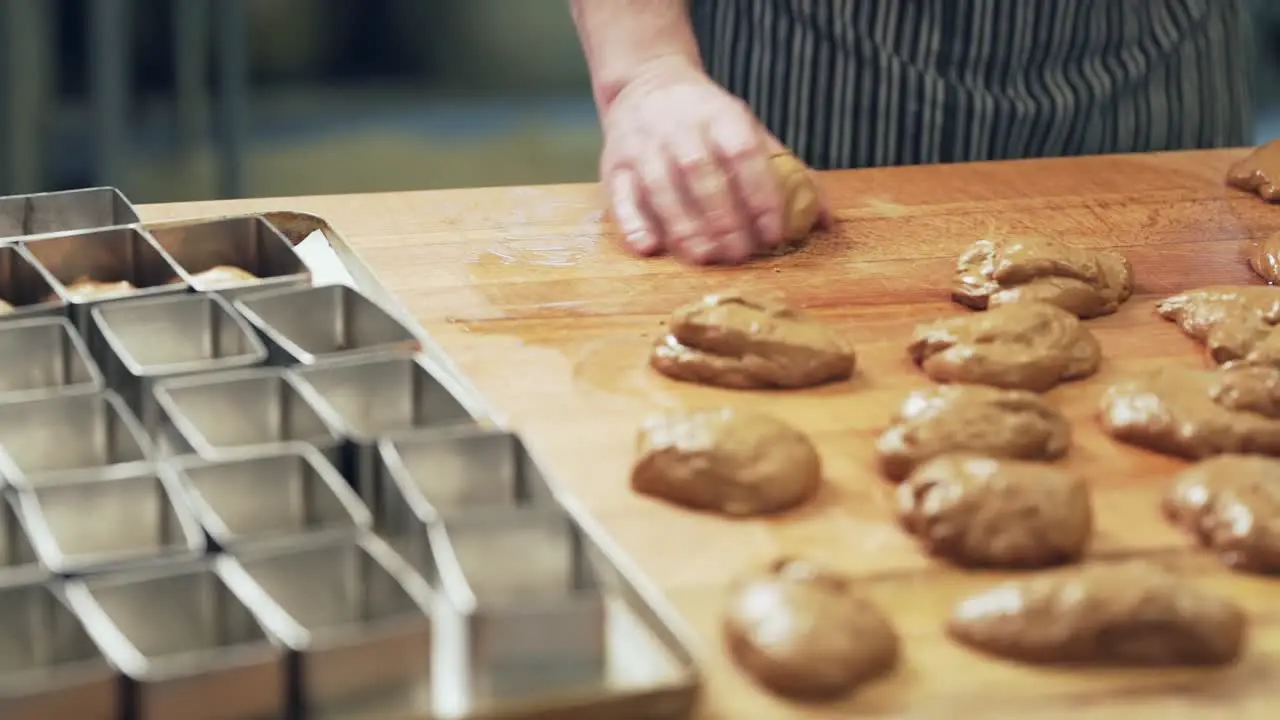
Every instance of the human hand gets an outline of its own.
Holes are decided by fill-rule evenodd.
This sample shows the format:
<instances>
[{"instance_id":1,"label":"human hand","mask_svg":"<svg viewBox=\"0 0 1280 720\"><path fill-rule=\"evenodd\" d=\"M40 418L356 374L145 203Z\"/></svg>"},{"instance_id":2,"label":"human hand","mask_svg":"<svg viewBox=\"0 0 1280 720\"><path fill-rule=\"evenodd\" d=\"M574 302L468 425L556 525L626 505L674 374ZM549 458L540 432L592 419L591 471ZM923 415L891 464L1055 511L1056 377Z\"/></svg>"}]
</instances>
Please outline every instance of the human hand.
<instances>
[{"instance_id":1,"label":"human hand","mask_svg":"<svg viewBox=\"0 0 1280 720\"><path fill-rule=\"evenodd\" d=\"M736 264L777 247L784 241L784 188L768 157L786 150L755 118L745 104L719 87L700 69L682 60L655 61L617 94L602 117L605 143L600 170L614 213L629 246L636 254L649 255L666 250L685 262L697 264ZM819 224L830 220L824 205Z\"/></svg>"}]
</instances>

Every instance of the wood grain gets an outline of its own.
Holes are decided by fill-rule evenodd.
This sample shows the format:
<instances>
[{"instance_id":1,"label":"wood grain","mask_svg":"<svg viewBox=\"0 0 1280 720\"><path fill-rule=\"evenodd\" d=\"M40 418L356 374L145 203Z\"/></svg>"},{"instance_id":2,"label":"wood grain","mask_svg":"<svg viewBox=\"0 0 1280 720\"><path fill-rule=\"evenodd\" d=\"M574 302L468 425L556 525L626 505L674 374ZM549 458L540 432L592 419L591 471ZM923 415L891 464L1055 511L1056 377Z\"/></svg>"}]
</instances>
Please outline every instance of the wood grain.
<instances>
[{"instance_id":1,"label":"wood grain","mask_svg":"<svg viewBox=\"0 0 1280 720\"><path fill-rule=\"evenodd\" d=\"M1242 150L846 171L823 176L840 224L798 253L732 269L692 269L666 259L636 260L622 251L592 186L557 186L173 205L143 208L148 220L285 209L313 212L327 218L446 349L486 397L525 434L534 452L667 592L699 636L707 683L699 718L882 718L1273 717L1274 675L1280 668L1280 581L1229 573L1160 520L1156 501L1181 462L1115 444L1098 431L1094 413L1101 390L1116 378L1161 365L1203 366L1201 349L1152 313L1155 298L1207 284L1257 282L1244 263L1245 244L1280 229L1280 209L1223 186L1224 171ZM1094 557L1150 556L1241 602L1254 614L1253 644L1241 665L1225 671L1070 671L1027 668L979 657L945 640L941 624L954 600L1004 576L953 570L925 558L892 522L885 484L874 471L873 442L906 392L927 383L903 351L915 323L963 311L949 302L945 290L956 253L983 234L1039 233L1082 246L1117 249L1132 259L1138 292L1115 316L1089 321L1107 353L1099 376L1049 393L1074 422L1075 445L1065 464L1088 478L1099 518ZM885 606L906 639L900 672L842 703L811 706L792 705L761 693L728 662L720 645L719 616L730 579L779 555L804 555L860 578L864 589ZM680 510L632 494L626 487L636 427L643 416L661 407L711 407L725 403L773 413L810 433L822 450L828 485L813 504L771 520L735 521ZM687 386L657 376L646 368L646 351L666 312L702 294L727 288L766 292L810 310L848 335L859 352L859 372L851 382L800 392L741 392Z\"/></svg>"}]
</instances>

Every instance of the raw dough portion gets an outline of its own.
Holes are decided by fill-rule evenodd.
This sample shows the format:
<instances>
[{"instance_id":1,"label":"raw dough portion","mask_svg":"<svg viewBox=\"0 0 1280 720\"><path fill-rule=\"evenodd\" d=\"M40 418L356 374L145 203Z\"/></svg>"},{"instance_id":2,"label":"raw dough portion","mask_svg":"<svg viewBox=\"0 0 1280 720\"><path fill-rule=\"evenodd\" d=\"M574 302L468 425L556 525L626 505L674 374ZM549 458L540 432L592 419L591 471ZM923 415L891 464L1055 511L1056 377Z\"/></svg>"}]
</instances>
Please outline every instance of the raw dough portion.
<instances>
[{"instance_id":1,"label":"raw dough portion","mask_svg":"<svg viewBox=\"0 0 1280 720\"><path fill-rule=\"evenodd\" d=\"M1076 248L1046 239L1025 238L1000 240L979 240L963 253L958 260L951 296L957 303L978 310L1026 301L1048 302L1084 319L1113 313L1132 295L1134 284L1132 267L1126 258L1113 252Z\"/></svg>"},{"instance_id":2,"label":"raw dough portion","mask_svg":"<svg viewBox=\"0 0 1280 720\"><path fill-rule=\"evenodd\" d=\"M674 379L736 389L801 388L847 379L853 374L856 355L830 329L781 304L735 293L714 294L677 309L669 320L667 334L660 337L653 348L650 363L655 370Z\"/></svg>"},{"instance_id":3,"label":"raw dough portion","mask_svg":"<svg viewBox=\"0 0 1280 720\"><path fill-rule=\"evenodd\" d=\"M954 317L918 326L908 350L913 360L934 381L946 383L956 382L989 385L995 387L1045 392L1063 381L1083 378L1096 373L1101 361L1101 346L1075 315L1054 305L1040 302L1021 302L994 308L987 312Z\"/></svg>"},{"instance_id":4,"label":"raw dough portion","mask_svg":"<svg viewBox=\"0 0 1280 720\"><path fill-rule=\"evenodd\" d=\"M0 316L11 314L15 311L14 306L8 302L0 299Z\"/></svg>"},{"instance_id":5,"label":"raw dough portion","mask_svg":"<svg viewBox=\"0 0 1280 720\"><path fill-rule=\"evenodd\" d=\"M918 390L908 395L889 427L878 440L877 450L882 470L892 481L902 481L918 466L938 456L948 454L972 454L1001 458L1031 460L1054 460L1065 455L1070 445L1071 429L1066 417L1038 395L1027 391L998 389L985 386L953 384Z\"/></svg>"},{"instance_id":6,"label":"raw dough portion","mask_svg":"<svg viewBox=\"0 0 1280 720\"><path fill-rule=\"evenodd\" d=\"M209 289L258 280L256 276L238 267L232 266L215 266L192 276L194 283L201 289Z\"/></svg>"},{"instance_id":7,"label":"raw dough portion","mask_svg":"<svg viewBox=\"0 0 1280 720\"><path fill-rule=\"evenodd\" d=\"M1162 317L1175 323L1188 336L1205 344L1211 358L1219 364L1246 359L1259 343L1264 341L1280 321L1280 287L1256 285L1211 286L1175 295L1160 302L1157 306L1157 313Z\"/></svg>"},{"instance_id":8,"label":"raw dough portion","mask_svg":"<svg viewBox=\"0 0 1280 720\"><path fill-rule=\"evenodd\" d=\"M83 277L66 286L66 293L69 299L79 302L85 302L127 294L138 290L130 281L118 281L100 282L87 277ZM56 294L50 298L56 298Z\"/></svg>"},{"instance_id":9,"label":"raw dough portion","mask_svg":"<svg viewBox=\"0 0 1280 720\"><path fill-rule=\"evenodd\" d=\"M742 413L727 408L707 411L677 411L654 416L644 423L638 437L638 458L632 472L631 485L635 491L694 509L714 511L733 516L748 516L774 513L799 505L814 495L821 483L821 458L805 434L770 416Z\"/></svg>"},{"instance_id":10,"label":"raw dough portion","mask_svg":"<svg viewBox=\"0 0 1280 720\"><path fill-rule=\"evenodd\" d=\"M794 246L804 241L817 224L821 210L820 196L819 191L807 166L792 154L785 152L780 152L770 156L770 162L784 192L784 243L788 246Z\"/></svg>"},{"instance_id":11,"label":"raw dough portion","mask_svg":"<svg viewBox=\"0 0 1280 720\"><path fill-rule=\"evenodd\" d=\"M1115 384L1104 393L1101 404L1101 422L1104 430L1117 440L1166 454L1191 459L1199 459L1226 453L1253 453L1280 456L1280 418L1236 408L1265 406L1265 400L1255 396L1254 382L1232 377L1229 371L1201 371L1178 368L1164 368L1151 373Z\"/></svg>"},{"instance_id":12,"label":"raw dough portion","mask_svg":"<svg viewBox=\"0 0 1280 720\"><path fill-rule=\"evenodd\" d=\"M1232 186L1256 194L1264 200L1270 202L1280 202L1280 157L1280 141L1272 141L1258 147L1247 156L1230 167L1227 176L1227 183Z\"/></svg>"},{"instance_id":13,"label":"raw dough portion","mask_svg":"<svg viewBox=\"0 0 1280 720\"><path fill-rule=\"evenodd\" d=\"M736 663L759 683L777 694L795 698L826 699L848 694L858 686L893 670L899 655L899 637L888 620L874 604L856 594L848 580L799 560L781 560L765 571L737 582L723 620L723 631L728 648Z\"/></svg>"},{"instance_id":14,"label":"raw dough portion","mask_svg":"<svg viewBox=\"0 0 1280 720\"><path fill-rule=\"evenodd\" d=\"M1257 366L1241 365L1225 369L1216 376L1210 388L1210 396L1217 404L1230 410L1249 412L1273 418L1280 418L1280 368L1262 365Z\"/></svg>"},{"instance_id":15,"label":"raw dough portion","mask_svg":"<svg viewBox=\"0 0 1280 720\"><path fill-rule=\"evenodd\" d=\"M1269 283L1274 284L1280 283L1280 231L1252 245L1249 259L1249 263L1254 272Z\"/></svg>"},{"instance_id":16,"label":"raw dough portion","mask_svg":"<svg viewBox=\"0 0 1280 720\"><path fill-rule=\"evenodd\" d=\"M1020 569L1046 567L1080 559L1089 545L1093 524L1088 487L1077 476L1042 463L976 456L950 455L936 458L918 467L897 490L899 521L931 554L965 566Z\"/></svg>"},{"instance_id":17,"label":"raw dough portion","mask_svg":"<svg viewBox=\"0 0 1280 720\"><path fill-rule=\"evenodd\" d=\"M1280 573L1280 460L1256 455L1222 455L1200 462L1180 474L1163 503L1164 511L1172 522L1193 534L1201 544L1218 555L1226 565L1238 569L1264 573Z\"/></svg>"},{"instance_id":18,"label":"raw dough portion","mask_svg":"<svg viewBox=\"0 0 1280 720\"><path fill-rule=\"evenodd\" d=\"M946 628L954 640L979 651L1028 663L1059 664L1096 664L1137 666L1224 665L1238 660L1245 643L1247 619L1241 608L1231 601L1202 591L1155 566L1136 562L1090 566L1003 584L960 602Z\"/></svg>"}]
</instances>

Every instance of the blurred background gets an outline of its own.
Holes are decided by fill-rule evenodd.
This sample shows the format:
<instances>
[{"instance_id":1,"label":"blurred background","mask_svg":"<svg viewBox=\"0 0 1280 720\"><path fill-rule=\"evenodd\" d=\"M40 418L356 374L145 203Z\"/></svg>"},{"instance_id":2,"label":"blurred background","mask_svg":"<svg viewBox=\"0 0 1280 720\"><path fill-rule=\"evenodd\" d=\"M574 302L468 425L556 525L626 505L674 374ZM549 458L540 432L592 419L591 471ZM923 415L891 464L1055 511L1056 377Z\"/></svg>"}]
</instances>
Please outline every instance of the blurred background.
<instances>
[{"instance_id":1,"label":"blurred background","mask_svg":"<svg viewBox=\"0 0 1280 720\"><path fill-rule=\"evenodd\" d=\"M0 0L0 194L100 185L117 185L138 203L235 196L273 196L593 180L600 141L583 61L564 0ZM1280 137L1280 1L1258 0L1259 141Z\"/></svg>"}]
</instances>

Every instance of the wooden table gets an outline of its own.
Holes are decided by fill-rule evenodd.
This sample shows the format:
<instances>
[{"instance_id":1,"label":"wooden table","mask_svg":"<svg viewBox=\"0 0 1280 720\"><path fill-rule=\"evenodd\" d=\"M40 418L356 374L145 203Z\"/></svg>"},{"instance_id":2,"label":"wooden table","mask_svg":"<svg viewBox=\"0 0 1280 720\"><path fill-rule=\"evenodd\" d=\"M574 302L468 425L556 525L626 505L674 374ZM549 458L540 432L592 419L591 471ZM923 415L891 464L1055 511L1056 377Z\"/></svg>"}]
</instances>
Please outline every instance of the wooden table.
<instances>
[{"instance_id":1,"label":"wooden table","mask_svg":"<svg viewBox=\"0 0 1280 720\"><path fill-rule=\"evenodd\" d=\"M1109 381L1166 363L1201 367L1201 350L1151 311L1153 299L1204 284L1256 282L1241 258L1244 241L1280 229L1280 209L1223 186L1224 169L1243 151L1218 151L829 172L823 180L840 218L838 228L797 254L732 269L691 269L668 259L636 260L622 250L593 186L554 186L185 204L143 208L148 220L286 209L319 213L335 226L499 410L527 437L535 452L667 593L699 637L708 682L699 718L883 718L1272 717L1280 662L1280 582L1228 573L1160 520L1156 501L1180 462L1120 446L1101 435L1093 418L1099 394ZM873 442L906 392L926 382L905 356L904 345L916 322L962 311L950 303L945 288L958 250L985 234L1040 233L1082 246L1121 249L1136 266L1138 292L1117 315L1088 322L1105 347L1106 361L1097 378L1059 388L1051 394L1073 420L1077 441L1066 464L1086 476L1094 491L1098 527L1094 557L1152 556L1239 600L1256 618L1251 650L1241 665L1226 671L1075 671L1032 669L980 658L944 638L942 623L955 599L1002 576L953 570L926 559L893 523L885 485L874 470ZM719 643L719 617L728 580L779 555L805 555L861 578L864 590L883 604L904 636L905 660L897 674L841 704L805 707L784 703L757 690L726 658ZM627 484L635 428L642 417L660 407L736 404L770 412L808 431L821 448L829 484L810 506L775 520L735 521L687 512L632 495ZM859 350L859 372L852 382L797 393L743 393L676 384L647 370L646 351L666 313L703 293L732 287L777 294L842 329Z\"/></svg>"}]
</instances>

